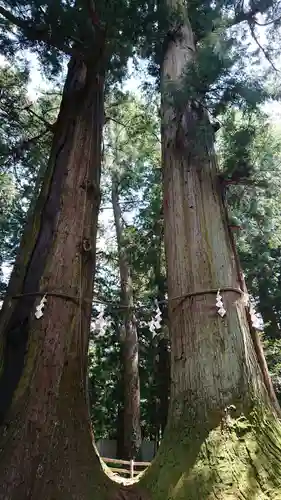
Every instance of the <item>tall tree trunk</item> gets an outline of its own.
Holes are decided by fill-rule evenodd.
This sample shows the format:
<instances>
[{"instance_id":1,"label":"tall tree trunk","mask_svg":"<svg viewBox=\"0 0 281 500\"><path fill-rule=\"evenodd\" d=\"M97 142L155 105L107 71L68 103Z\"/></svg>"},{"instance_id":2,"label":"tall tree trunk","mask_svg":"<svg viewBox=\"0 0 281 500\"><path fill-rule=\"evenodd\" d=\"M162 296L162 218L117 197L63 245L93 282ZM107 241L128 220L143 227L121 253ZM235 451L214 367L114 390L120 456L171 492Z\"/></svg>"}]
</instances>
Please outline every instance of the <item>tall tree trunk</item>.
<instances>
[{"instance_id":1,"label":"tall tree trunk","mask_svg":"<svg viewBox=\"0 0 281 500\"><path fill-rule=\"evenodd\" d=\"M104 109L104 82L103 67L88 65L79 60L71 59L46 174L36 208L26 227L1 314L2 367L0 386L0 402L2 424L0 439L0 498L6 500L43 499L88 499L94 484L102 499L106 480L100 473L100 462L93 447L88 413L86 379L88 339L95 262L96 229L100 198L100 154ZM35 319L35 309L46 292L46 301L43 317Z\"/></svg>"},{"instance_id":2,"label":"tall tree trunk","mask_svg":"<svg viewBox=\"0 0 281 500\"><path fill-rule=\"evenodd\" d=\"M170 27L170 36L162 67L162 150L165 235L168 281L171 348L171 399L169 421L158 455L143 480L153 499L193 500L236 498L234 499L275 498L281 490L280 466L281 438L280 425L276 417L267 392L250 333L234 255L225 218L213 146L213 136L204 106L187 99L180 108L174 108L167 96L166 84L180 86L184 68L196 57L192 28L186 14L186 3L178 0L167 0L169 9L182 8L183 23ZM217 314L216 293L220 288L227 314L223 319Z\"/></svg>"},{"instance_id":3,"label":"tall tree trunk","mask_svg":"<svg viewBox=\"0 0 281 500\"><path fill-rule=\"evenodd\" d=\"M133 289L129 263L127 258L124 239L121 208L119 203L118 184L118 177L113 173L112 180L112 200L117 240L119 259L119 266L122 302L125 306L124 315L124 336L121 340L121 351L123 370L124 406L123 405L124 433L124 458L129 459L137 457L140 451L141 445L140 406L140 385L138 363L138 338L135 315L133 309Z\"/></svg>"}]
</instances>

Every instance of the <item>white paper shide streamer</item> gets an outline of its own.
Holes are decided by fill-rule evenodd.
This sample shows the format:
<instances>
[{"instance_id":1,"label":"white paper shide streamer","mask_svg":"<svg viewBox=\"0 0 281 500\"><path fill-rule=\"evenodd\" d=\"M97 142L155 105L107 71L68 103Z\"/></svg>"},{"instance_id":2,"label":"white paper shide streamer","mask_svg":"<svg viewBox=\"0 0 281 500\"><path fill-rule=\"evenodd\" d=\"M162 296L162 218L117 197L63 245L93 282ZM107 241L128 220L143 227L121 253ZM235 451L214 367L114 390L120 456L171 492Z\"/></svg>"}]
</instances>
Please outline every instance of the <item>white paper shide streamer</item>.
<instances>
[{"instance_id":1,"label":"white paper shide streamer","mask_svg":"<svg viewBox=\"0 0 281 500\"><path fill-rule=\"evenodd\" d=\"M38 319L39 319L44 315L43 310L46 304L47 300L47 299L46 295L44 295L41 300L38 306L36 306L35 318Z\"/></svg>"},{"instance_id":2,"label":"white paper shide streamer","mask_svg":"<svg viewBox=\"0 0 281 500\"><path fill-rule=\"evenodd\" d=\"M162 315L161 311L159 307L158 301L157 300L155 301L156 309L155 315L152 319L149 324L149 329L152 334L153 334L153 338L156 334L156 330L160 330L161 328Z\"/></svg>"},{"instance_id":3,"label":"white paper shide streamer","mask_svg":"<svg viewBox=\"0 0 281 500\"><path fill-rule=\"evenodd\" d=\"M252 326L254 329L258 330L262 330L261 323L258 318L256 312L256 311L252 303L250 302L249 306L249 310Z\"/></svg>"},{"instance_id":4,"label":"white paper shide streamer","mask_svg":"<svg viewBox=\"0 0 281 500\"><path fill-rule=\"evenodd\" d=\"M104 317L105 311L105 307L104 305L100 305L100 311L97 317L92 322L91 326L93 330L96 335L101 336L105 335L106 331L106 328L110 326L111 322L107 319Z\"/></svg>"},{"instance_id":5,"label":"white paper shide streamer","mask_svg":"<svg viewBox=\"0 0 281 500\"><path fill-rule=\"evenodd\" d=\"M250 299L250 296L246 293L244 293L243 296L243 302L245 306L249 308L249 312L251 320L252 326L254 329L262 331L263 329L261 320L258 318L255 307L254 307L253 303Z\"/></svg>"},{"instance_id":6,"label":"white paper shide streamer","mask_svg":"<svg viewBox=\"0 0 281 500\"><path fill-rule=\"evenodd\" d=\"M226 313L226 309L224 307L223 300L222 302L222 297L220 293L220 289L219 289L216 296L216 302L217 312L222 318L224 317Z\"/></svg>"}]
</instances>

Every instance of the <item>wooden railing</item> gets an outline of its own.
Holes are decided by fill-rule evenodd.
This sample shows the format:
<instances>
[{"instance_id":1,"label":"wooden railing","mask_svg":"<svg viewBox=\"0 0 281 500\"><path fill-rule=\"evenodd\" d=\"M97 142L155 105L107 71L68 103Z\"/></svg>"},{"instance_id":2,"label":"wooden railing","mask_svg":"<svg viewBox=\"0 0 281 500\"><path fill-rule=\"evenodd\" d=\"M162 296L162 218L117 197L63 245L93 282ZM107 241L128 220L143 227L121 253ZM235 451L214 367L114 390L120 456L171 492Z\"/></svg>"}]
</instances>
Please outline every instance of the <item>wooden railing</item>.
<instances>
[{"instance_id":1,"label":"wooden railing","mask_svg":"<svg viewBox=\"0 0 281 500\"><path fill-rule=\"evenodd\" d=\"M139 462L132 460L129 461L102 457L102 460L106 463L113 473L128 475L131 479L135 477L139 474L146 468L150 465L150 462ZM128 468L121 468L113 466L110 466L110 464L114 465L112 464L123 465L128 466Z\"/></svg>"}]
</instances>

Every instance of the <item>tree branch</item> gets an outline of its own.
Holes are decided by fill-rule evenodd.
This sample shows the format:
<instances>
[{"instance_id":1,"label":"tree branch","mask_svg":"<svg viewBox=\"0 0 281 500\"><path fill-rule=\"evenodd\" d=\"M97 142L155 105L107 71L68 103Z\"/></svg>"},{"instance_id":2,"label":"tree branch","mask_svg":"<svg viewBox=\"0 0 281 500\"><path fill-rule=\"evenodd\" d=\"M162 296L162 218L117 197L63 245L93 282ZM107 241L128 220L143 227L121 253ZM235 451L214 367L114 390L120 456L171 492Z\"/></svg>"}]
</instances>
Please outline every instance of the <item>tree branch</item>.
<instances>
[{"instance_id":1,"label":"tree branch","mask_svg":"<svg viewBox=\"0 0 281 500\"><path fill-rule=\"evenodd\" d=\"M280 21L281 20L281 16L278 17L272 20L265 23L260 23L257 21L256 20L254 21L256 25L263 27L265 27L276 23Z\"/></svg>"},{"instance_id":2,"label":"tree branch","mask_svg":"<svg viewBox=\"0 0 281 500\"><path fill-rule=\"evenodd\" d=\"M235 15L233 19L230 19L229 26L230 27L231 27L246 21L249 25L254 24L263 27L271 25L281 20L281 16L278 17L272 20L265 23L259 23L256 19L257 14L261 13L258 8L256 8L248 12L243 11L244 2L241 3L241 7L239 10ZM263 50L261 46L261 50Z\"/></svg>"},{"instance_id":3,"label":"tree branch","mask_svg":"<svg viewBox=\"0 0 281 500\"><path fill-rule=\"evenodd\" d=\"M103 28L101 26L99 17L97 13L94 0L85 0L86 6L89 13L90 18L93 26L101 30L103 30Z\"/></svg>"},{"instance_id":4,"label":"tree branch","mask_svg":"<svg viewBox=\"0 0 281 500\"><path fill-rule=\"evenodd\" d=\"M17 145L12 148L10 148L5 156L12 156L18 160L25 151L28 150L33 143L40 139L48 133L51 131L49 129L45 129L44 131L37 135L31 138L24 140L19 144Z\"/></svg>"},{"instance_id":5,"label":"tree branch","mask_svg":"<svg viewBox=\"0 0 281 500\"><path fill-rule=\"evenodd\" d=\"M248 22L251 34L254 40L257 44L260 49L272 67L277 73L279 72L278 70L272 61L267 52L261 44L258 39L255 32L253 23L252 22Z\"/></svg>"},{"instance_id":6,"label":"tree branch","mask_svg":"<svg viewBox=\"0 0 281 500\"><path fill-rule=\"evenodd\" d=\"M246 13L243 9L244 2L242 2L242 6L238 13L236 13L233 19L229 23L229 27L231 27L246 21L248 23L251 34L254 40L257 44L259 48L263 53L266 58L276 72L279 72L270 58L266 50L262 46L259 41L255 33L254 29L254 25L262 26L266 26L274 23L275 22L279 21L281 17L264 24L260 23L256 20L256 15L260 13L259 9L256 8Z\"/></svg>"},{"instance_id":7,"label":"tree branch","mask_svg":"<svg viewBox=\"0 0 281 500\"><path fill-rule=\"evenodd\" d=\"M246 21L248 22L252 21L259 12L259 11L257 8L251 11L247 12L246 12L242 9L237 12L232 20L230 20L230 26L234 26L241 23Z\"/></svg>"},{"instance_id":8,"label":"tree branch","mask_svg":"<svg viewBox=\"0 0 281 500\"><path fill-rule=\"evenodd\" d=\"M0 15L13 24L18 27L29 40L43 42L60 50L66 54L71 56L82 57L82 53L78 51L74 48L72 48L64 44L61 40L55 39L53 35L49 33L47 24L43 29L39 29L35 27L32 27L33 23L32 19L28 20L23 20L15 16L8 10L0 6Z\"/></svg>"},{"instance_id":9,"label":"tree branch","mask_svg":"<svg viewBox=\"0 0 281 500\"><path fill-rule=\"evenodd\" d=\"M132 120L130 120L126 123L124 123L121 121L113 117L109 116L105 116L105 120L104 123L107 123L108 121L112 121L117 124L121 126L127 130L129 127ZM155 138L159 143L160 141L160 139L154 131L151 131L151 133ZM138 117L134 117L135 120ZM141 135L141 132L138 134Z\"/></svg>"},{"instance_id":10,"label":"tree branch","mask_svg":"<svg viewBox=\"0 0 281 500\"><path fill-rule=\"evenodd\" d=\"M53 132L56 124L57 123L51 124L41 116L37 114L37 113L32 110L30 106L28 106L24 108L25 109L23 110L28 112L44 123L44 124L49 131Z\"/></svg>"}]
</instances>

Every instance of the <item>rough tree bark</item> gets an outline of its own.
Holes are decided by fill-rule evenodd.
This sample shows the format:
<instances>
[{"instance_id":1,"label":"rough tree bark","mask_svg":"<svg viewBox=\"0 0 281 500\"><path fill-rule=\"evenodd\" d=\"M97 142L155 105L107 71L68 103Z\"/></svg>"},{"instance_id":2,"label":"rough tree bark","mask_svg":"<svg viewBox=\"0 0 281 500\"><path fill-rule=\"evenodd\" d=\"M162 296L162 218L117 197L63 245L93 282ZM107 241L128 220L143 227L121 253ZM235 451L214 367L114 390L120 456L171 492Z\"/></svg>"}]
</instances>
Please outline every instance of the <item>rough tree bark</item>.
<instances>
[{"instance_id":1,"label":"rough tree bark","mask_svg":"<svg viewBox=\"0 0 281 500\"><path fill-rule=\"evenodd\" d=\"M140 451L141 445L140 406L140 386L138 360L138 336L135 316L133 309L133 289L129 263L127 258L123 230L122 215L119 201L118 184L118 175L112 174L112 199L119 257L119 268L121 287L121 299L124 306L124 334L121 339L121 354L123 371L122 375L123 393L123 409L122 413L123 419L123 445L121 449L122 458L129 459L133 459L137 457Z\"/></svg>"},{"instance_id":2,"label":"rough tree bark","mask_svg":"<svg viewBox=\"0 0 281 500\"><path fill-rule=\"evenodd\" d=\"M158 455L142 480L153 500L174 499L260 499L279 498L281 490L280 464L281 460L281 429L265 384L249 329L243 296L239 293L240 283L222 201L213 146L213 136L205 109L199 104L187 99L181 108L173 106L167 96L167 83L180 85L184 68L196 57L192 28L186 14L186 3L178 0L166 0L169 8L182 8L182 21L176 26L171 26L169 41L162 67L162 150L165 238L168 278L171 348L171 401L168 425ZM220 289L227 312L223 319L217 313L215 292ZM186 295L202 291L199 295Z\"/></svg>"},{"instance_id":3,"label":"rough tree bark","mask_svg":"<svg viewBox=\"0 0 281 500\"><path fill-rule=\"evenodd\" d=\"M101 139L104 111L104 77L103 60L93 66L73 57L70 62L59 115L55 130L48 168L36 208L26 227L1 314L1 329L2 363L0 387L0 404L2 424L0 438L0 500L47 499L89 499L94 487L100 499L106 487L106 477L98 474L101 468L98 457L92 443L87 403L86 382L88 335L91 312L92 290L95 259L96 229L100 198L99 192ZM35 309L45 292L47 300L42 319L35 319Z\"/></svg>"}]
</instances>

